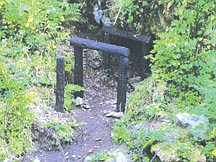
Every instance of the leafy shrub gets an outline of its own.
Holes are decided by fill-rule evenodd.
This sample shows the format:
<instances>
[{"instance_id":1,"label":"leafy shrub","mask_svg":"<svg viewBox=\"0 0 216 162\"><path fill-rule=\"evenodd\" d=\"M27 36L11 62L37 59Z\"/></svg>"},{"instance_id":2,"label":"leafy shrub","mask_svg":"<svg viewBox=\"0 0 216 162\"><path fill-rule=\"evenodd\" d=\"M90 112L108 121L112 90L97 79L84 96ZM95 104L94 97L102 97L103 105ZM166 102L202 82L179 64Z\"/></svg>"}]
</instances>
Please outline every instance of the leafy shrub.
<instances>
[{"instance_id":1,"label":"leafy shrub","mask_svg":"<svg viewBox=\"0 0 216 162\"><path fill-rule=\"evenodd\" d=\"M125 28L139 32L156 33L162 30L165 30L169 24L172 17L172 12L174 4L175 6L175 1L170 1L162 0L164 1L150 0L132 0L134 1L126 0L117 0L116 4L119 8L120 12L117 23L121 27Z\"/></svg>"},{"instance_id":2,"label":"leafy shrub","mask_svg":"<svg viewBox=\"0 0 216 162\"><path fill-rule=\"evenodd\" d=\"M113 156L112 154L106 151L102 152L100 152L96 154L91 158L90 162L96 162L101 161L105 161Z\"/></svg>"},{"instance_id":3,"label":"leafy shrub","mask_svg":"<svg viewBox=\"0 0 216 162\"><path fill-rule=\"evenodd\" d=\"M1 92L0 97L0 128L1 132L0 133L1 145L0 160L3 160L7 158L14 158L20 155L26 151L30 148L32 143L31 138L31 133L30 129L33 122L33 115L27 107L27 106L31 101L31 97L34 97L30 94L27 94L26 88L24 87L24 83L21 77L19 80L9 73L9 69L7 68L6 64L2 64L0 68L1 79L0 80L0 88Z\"/></svg>"},{"instance_id":4,"label":"leafy shrub","mask_svg":"<svg viewBox=\"0 0 216 162\"><path fill-rule=\"evenodd\" d=\"M0 70L0 131L0 151L0 161L7 159L14 160L26 152L32 145L30 128L34 120L32 113L27 107L33 97L27 90L32 84L43 85L53 85L55 74L55 68L56 48L59 43L69 36L70 31L64 26L79 20L79 5L74 3L70 4L65 0L28 0L2 0L0 3L0 56L1 63Z\"/></svg>"},{"instance_id":5,"label":"leafy shrub","mask_svg":"<svg viewBox=\"0 0 216 162\"><path fill-rule=\"evenodd\" d=\"M216 2L209 0L205 1L201 0L197 1L191 1L187 0L181 1L138 1L126 1L118 0L122 6L121 21L128 20L128 24L132 24L139 33L137 25L141 25L141 29L146 26L147 31L154 32L158 38L154 43L154 48L151 53L150 57L152 61L152 76L150 80L148 79L138 88L129 100L128 105L128 111L127 116L134 117L127 121L129 126L134 119L138 122L147 120L152 117L168 117L172 127L175 114L183 112L200 115L204 115L209 120L208 130L205 134L205 138L201 139L188 136L184 139L180 139L182 143L189 143L190 149L197 146L207 158L208 161L215 161L215 119L216 90L215 81L216 72L215 65L216 56L215 53L216 19L215 15L216 7ZM191 158L184 150L184 145L176 145L179 151L179 157L189 160ZM155 24L148 21L160 23L163 18L165 23L162 29L153 25ZM123 131L121 127L117 127L116 132ZM128 142L128 132L123 136ZM144 16L144 20L139 19L140 14ZM147 16L151 17L150 21ZM147 15L148 11L151 14ZM139 139L139 136L134 139ZM152 140L157 141L157 139Z\"/></svg>"}]
</instances>

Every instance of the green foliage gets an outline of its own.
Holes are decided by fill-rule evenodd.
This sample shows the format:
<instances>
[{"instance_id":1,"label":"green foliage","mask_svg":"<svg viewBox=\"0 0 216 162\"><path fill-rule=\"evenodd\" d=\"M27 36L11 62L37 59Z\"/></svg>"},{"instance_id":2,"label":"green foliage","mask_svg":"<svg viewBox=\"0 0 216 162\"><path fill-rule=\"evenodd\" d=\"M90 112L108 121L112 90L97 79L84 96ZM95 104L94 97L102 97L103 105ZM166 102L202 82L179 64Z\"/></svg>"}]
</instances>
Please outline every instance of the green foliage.
<instances>
[{"instance_id":1,"label":"green foliage","mask_svg":"<svg viewBox=\"0 0 216 162\"><path fill-rule=\"evenodd\" d=\"M61 148L63 144L67 143L71 143L73 140L74 131L74 127L78 126L79 125L78 123L70 122L66 122L64 123L60 121L56 120L57 121L51 121L45 124L45 128L49 130L49 131L53 133L51 133L48 135L47 140L49 140L53 142L52 144L54 147Z\"/></svg>"},{"instance_id":2,"label":"green foliage","mask_svg":"<svg viewBox=\"0 0 216 162\"><path fill-rule=\"evenodd\" d=\"M73 21L78 21L79 13L77 4L68 4L66 0L45 1L41 0L37 1L33 0L29 1L21 0L11 1L13 0L6 0L1 3L1 23L0 34L2 42L0 47L1 51L0 54L7 57L11 57L16 58L15 62L22 58L25 62L24 66L20 64L23 69L28 76L28 82L32 82L38 84L53 84L53 81L51 73L48 73L48 69L53 70L54 72L55 63L56 47L59 42L63 40L67 37L69 33L63 25L66 23ZM21 72L16 70L19 69L15 66L9 69L15 73L19 73Z\"/></svg>"},{"instance_id":3,"label":"green foliage","mask_svg":"<svg viewBox=\"0 0 216 162\"><path fill-rule=\"evenodd\" d=\"M20 155L26 151L31 147L31 133L30 129L33 122L33 117L31 111L26 107L31 101L31 94L27 94L26 88L24 87L24 83L22 78L18 79L8 73L10 68L7 68L6 64L2 63L0 69L1 78L0 79L0 135L1 143L0 148L1 146L0 159L1 161L9 157L13 159L14 158Z\"/></svg>"},{"instance_id":4,"label":"green foliage","mask_svg":"<svg viewBox=\"0 0 216 162\"><path fill-rule=\"evenodd\" d=\"M216 50L215 41L216 31L216 16L215 18L216 5L215 1L208 0L188 1L190 0L178 1L141 1L137 0L133 1L126 1L118 0L119 4L122 8L120 16L121 21L127 20L127 24L121 23L128 28L132 25L137 32L148 31L155 33L158 38L154 43L154 48L151 52L150 58L152 62L152 77L144 81L135 91L128 103L128 113L127 111L128 120L122 119L126 125L137 123L141 121L151 119L151 117L156 117L160 118L167 117L171 123L170 127L174 126L174 116L178 113L187 112L191 114L204 115L209 121L207 131L203 139L191 137L189 134L184 138L180 140L182 144L176 144L175 148L179 158L190 160L192 157L195 162L195 155L200 153L200 149L206 157L208 161L215 161L215 149L216 145L215 140L216 115L215 111L216 105L216 78ZM126 126L125 130L117 125L115 131L119 141L128 142L128 135L127 130L130 129ZM194 148L199 148L194 151L194 157L187 153ZM123 139L120 138L118 130L124 134ZM161 24L163 28L157 27L157 23ZM138 15L143 15L144 20ZM139 139L139 135L134 139ZM156 138L152 141L157 142ZM141 24L141 28L137 27ZM136 145L132 144L133 148Z\"/></svg>"},{"instance_id":5,"label":"green foliage","mask_svg":"<svg viewBox=\"0 0 216 162\"><path fill-rule=\"evenodd\" d=\"M173 21L172 22L168 32L159 34L161 40L155 41L155 47L152 52L157 54L153 58L153 63L152 69L154 73L154 78L168 82L168 89L166 93L167 97L167 102L175 103L177 107L183 111L203 115L208 118L210 122L208 126L209 131L207 132L205 140L210 141L215 139L215 108L215 96L216 92L215 79L215 72L216 74L215 63L216 58L215 51L216 47L214 42L215 38L216 19L215 15L216 5L213 1L200 1L196 2L181 2L177 7L175 13L179 18ZM205 154L211 159L212 158L211 151Z\"/></svg>"},{"instance_id":6,"label":"green foliage","mask_svg":"<svg viewBox=\"0 0 216 162\"><path fill-rule=\"evenodd\" d=\"M28 51L35 53L40 54L44 52L49 52L47 53L53 52L53 47L55 46L55 42L60 39L64 38L65 34L64 29L62 25L65 21L74 20L72 21L77 21L78 11L78 5L69 5L66 0L44 1L41 0L37 2L33 0L27 2L24 0L10 1L12 0L6 0L5 3L3 2L1 11L2 19L2 24L1 33L4 33L2 38L6 38L6 41L11 41L11 43L23 43L26 47Z\"/></svg>"},{"instance_id":7,"label":"green foliage","mask_svg":"<svg viewBox=\"0 0 216 162\"><path fill-rule=\"evenodd\" d=\"M65 99L64 97L65 101L65 108L67 111L71 111L72 110L74 106L71 104L73 104L72 102L74 97L73 96L74 92L84 91L85 89L82 87L78 85L72 84L67 84L65 88Z\"/></svg>"},{"instance_id":8,"label":"green foliage","mask_svg":"<svg viewBox=\"0 0 216 162\"><path fill-rule=\"evenodd\" d=\"M156 142L164 141L170 131L170 130L165 127L158 129L145 129L145 127L157 127L157 122L152 122L146 121L140 113L140 109L138 110L131 110L118 122L117 123L114 128L114 141L117 143L126 143L129 149L134 151L133 157L133 161L150 161L148 155L149 157L149 147ZM138 118L141 117L143 118Z\"/></svg>"},{"instance_id":9,"label":"green foliage","mask_svg":"<svg viewBox=\"0 0 216 162\"><path fill-rule=\"evenodd\" d=\"M133 30L138 32L142 32L155 33L161 30L161 29L165 30L170 21L170 17L173 17L168 13L173 11L172 10L172 6L174 5L174 1L170 1L162 0L164 1L150 0L132 0L134 1L126 0L117 0L116 5L121 8L121 10L118 21L119 26L120 26L124 28L128 28L129 30Z\"/></svg>"},{"instance_id":10,"label":"green foliage","mask_svg":"<svg viewBox=\"0 0 216 162\"><path fill-rule=\"evenodd\" d=\"M31 102L32 95L27 90L32 84L49 86L54 84L56 49L59 43L67 38L70 33L65 27L67 25L72 22L79 20L79 13L78 4L70 4L65 0L28 0L2 0L0 3L0 56L1 63L0 68L0 130L0 161L7 159L12 161L27 151L32 145L30 129L34 119L33 115L27 107Z\"/></svg>"},{"instance_id":11,"label":"green foliage","mask_svg":"<svg viewBox=\"0 0 216 162\"><path fill-rule=\"evenodd\" d=\"M105 161L113 156L111 155L113 154L108 153L110 152L105 151L103 152L98 153L91 158L90 162L100 162Z\"/></svg>"}]
</instances>

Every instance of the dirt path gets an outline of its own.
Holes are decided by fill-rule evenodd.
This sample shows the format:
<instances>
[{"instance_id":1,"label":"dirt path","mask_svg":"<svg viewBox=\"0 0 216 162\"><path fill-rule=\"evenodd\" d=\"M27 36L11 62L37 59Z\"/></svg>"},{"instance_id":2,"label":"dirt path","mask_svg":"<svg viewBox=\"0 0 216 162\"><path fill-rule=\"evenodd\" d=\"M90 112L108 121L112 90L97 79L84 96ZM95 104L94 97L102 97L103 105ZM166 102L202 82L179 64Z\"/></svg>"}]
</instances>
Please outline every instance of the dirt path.
<instances>
[{"instance_id":1,"label":"dirt path","mask_svg":"<svg viewBox=\"0 0 216 162\"><path fill-rule=\"evenodd\" d=\"M111 80L107 81L104 81L104 74L102 69L93 70L89 65L91 64L91 60L88 60L89 56L87 53L85 60L85 62L89 62L85 65L85 73L84 82L86 90L85 91L85 96L83 101L85 106L77 108L73 113L75 114L75 118L77 122L84 122L86 123L78 127L75 134L75 140L71 145L61 149L61 151L52 151L36 152L32 154L27 157L25 157L24 162L29 162L33 159L37 158L41 162L68 162L66 161L75 162L83 162L86 157L92 154L102 151L109 150L113 147L111 133L112 135L112 127L114 119L106 117L106 114L111 111L115 111L116 107L115 102L116 98L115 81Z\"/></svg>"},{"instance_id":2,"label":"dirt path","mask_svg":"<svg viewBox=\"0 0 216 162\"><path fill-rule=\"evenodd\" d=\"M75 111L75 115L77 122L85 122L86 124L81 125L77 130L75 136L75 140L72 144L72 145L67 147L60 151L53 151L39 152L34 154L34 157L36 157L42 162L62 162L66 161L75 162L83 162L85 158L85 157L98 152L111 149L113 147L111 135L112 129L109 125L109 123L104 116L104 111L108 109L108 103L103 105L99 103L96 106L95 101L96 100L92 100L90 104L89 103L90 109L88 110L82 108L78 109Z\"/></svg>"}]
</instances>

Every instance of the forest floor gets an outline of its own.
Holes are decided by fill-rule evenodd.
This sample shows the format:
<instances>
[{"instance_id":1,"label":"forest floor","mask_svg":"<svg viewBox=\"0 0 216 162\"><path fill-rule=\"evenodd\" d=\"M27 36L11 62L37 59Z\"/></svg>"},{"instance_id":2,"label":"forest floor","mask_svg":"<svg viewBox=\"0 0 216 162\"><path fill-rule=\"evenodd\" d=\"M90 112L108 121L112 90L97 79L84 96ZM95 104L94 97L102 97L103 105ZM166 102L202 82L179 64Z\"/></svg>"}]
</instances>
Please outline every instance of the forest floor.
<instances>
[{"instance_id":1,"label":"forest floor","mask_svg":"<svg viewBox=\"0 0 216 162\"><path fill-rule=\"evenodd\" d=\"M72 112L75 116L76 122L82 122L86 123L81 125L75 130L74 142L70 145L63 148L59 151L41 151L34 152L24 157L23 162L29 162L33 160L33 159L37 159L41 162L62 162L66 161L75 162L83 162L86 157L93 154L103 151L107 151L115 147L112 142L112 127L117 119L118 118L112 117L108 117L109 112L115 112L116 108L116 83L115 79L110 78L105 75L104 71L101 67L102 63L100 59L96 61L96 68L95 65L95 61L92 60L92 53L96 51L85 50L84 61L84 80L85 94L83 100L83 106L77 108Z\"/></svg>"}]
</instances>

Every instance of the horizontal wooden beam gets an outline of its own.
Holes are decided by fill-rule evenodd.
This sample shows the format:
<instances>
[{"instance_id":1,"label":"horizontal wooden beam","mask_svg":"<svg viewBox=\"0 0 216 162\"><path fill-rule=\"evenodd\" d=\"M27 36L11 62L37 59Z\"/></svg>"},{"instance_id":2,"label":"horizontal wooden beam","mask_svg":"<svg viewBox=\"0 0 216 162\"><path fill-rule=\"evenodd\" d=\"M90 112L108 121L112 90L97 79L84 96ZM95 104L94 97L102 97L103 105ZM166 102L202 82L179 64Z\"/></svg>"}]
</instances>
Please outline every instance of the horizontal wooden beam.
<instances>
[{"instance_id":1,"label":"horizontal wooden beam","mask_svg":"<svg viewBox=\"0 0 216 162\"><path fill-rule=\"evenodd\" d=\"M104 26L102 30L107 33L110 33L108 34L114 35L128 39L140 42L149 43L151 43L152 39L152 36L145 34L137 34L130 32L118 29L113 28L115 27Z\"/></svg>"},{"instance_id":2,"label":"horizontal wooden beam","mask_svg":"<svg viewBox=\"0 0 216 162\"><path fill-rule=\"evenodd\" d=\"M71 45L80 47L84 48L97 50L105 52L112 54L115 54L120 55L126 57L128 57L130 52L129 53L129 49L125 47L115 45L111 45L106 43L99 42L87 39L80 38L74 37L72 37L70 41L70 43Z\"/></svg>"}]
</instances>

